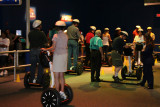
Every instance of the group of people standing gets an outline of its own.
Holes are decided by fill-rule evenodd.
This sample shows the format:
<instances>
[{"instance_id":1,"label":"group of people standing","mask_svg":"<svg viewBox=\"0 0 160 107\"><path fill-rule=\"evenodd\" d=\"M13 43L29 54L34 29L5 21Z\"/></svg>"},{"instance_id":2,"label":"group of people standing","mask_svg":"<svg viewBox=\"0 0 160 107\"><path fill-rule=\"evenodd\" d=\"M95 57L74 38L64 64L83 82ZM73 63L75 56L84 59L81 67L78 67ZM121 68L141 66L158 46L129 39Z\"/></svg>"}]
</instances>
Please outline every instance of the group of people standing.
<instances>
[{"instance_id":1,"label":"group of people standing","mask_svg":"<svg viewBox=\"0 0 160 107\"><path fill-rule=\"evenodd\" d=\"M11 33L9 29L5 29L7 30L1 31L0 40L0 52L8 51L12 51L12 50L16 49L16 45L18 37L14 34ZM6 67L8 62L11 61L12 63L13 59L13 55L12 54L4 53L2 54L0 54L0 60L1 58L0 63L0 67ZM6 75L8 75L8 71L5 69L3 70L1 70L0 73L0 77L2 77Z\"/></svg>"},{"instance_id":2,"label":"group of people standing","mask_svg":"<svg viewBox=\"0 0 160 107\"><path fill-rule=\"evenodd\" d=\"M34 30L31 31L28 36L29 36L30 47L31 51L30 53L31 71L31 77L30 82L36 83L40 83L42 78L43 72L43 68L40 62L39 56L41 50L46 51L54 51L53 58L53 69L54 70L50 71L55 73L55 84L57 90L59 91L62 98L66 99L66 96L64 92L64 83L65 85L64 73L68 70L75 70L77 66L78 54L78 41L82 39L78 27L80 23L79 19L74 19L72 25L67 28L67 33L65 30L66 25L64 21L58 21L55 23L55 27L56 31L53 33L52 38L52 46L48 48L45 48L48 42L47 39L46 35L41 31L42 27L42 21L38 20L34 20L33 26ZM91 82L100 82L100 76L101 62L102 60L106 60L104 56L107 54L109 45L112 41L111 37L109 33L109 28L105 28L104 31L103 36L101 30L97 30L95 26L90 26L90 31L86 34L85 38L86 54L85 66L86 65L91 67ZM123 53L123 48L128 48L127 44L126 46L124 40L127 38L128 34L126 31L121 31L120 27L116 28L116 34L112 44L112 50L111 54L112 58L112 62L115 67L115 74L112 79L119 80L118 75L118 73L121 69L123 65L123 60L122 62L121 56ZM150 63L145 63L149 61L148 57L154 57L151 55L153 52L153 46L154 48L153 40L150 35L152 33L148 33L148 37L146 35L144 40L146 44L143 50L144 51L143 53L145 57L142 61L144 65L144 75L141 84L143 86L147 80L148 82L148 86L153 89L153 76L151 81L148 74L146 73L151 72L153 75ZM37 81L35 78L35 72L36 64L39 63L38 67L39 69ZM71 60L72 54L73 56L73 66ZM140 33L137 33L135 37L136 39L137 34L140 35ZM136 31L140 32L140 28ZM89 61L90 59L90 63L89 65ZM151 71L147 71L147 70L151 70ZM149 64L150 66L147 65Z\"/></svg>"}]
</instances>

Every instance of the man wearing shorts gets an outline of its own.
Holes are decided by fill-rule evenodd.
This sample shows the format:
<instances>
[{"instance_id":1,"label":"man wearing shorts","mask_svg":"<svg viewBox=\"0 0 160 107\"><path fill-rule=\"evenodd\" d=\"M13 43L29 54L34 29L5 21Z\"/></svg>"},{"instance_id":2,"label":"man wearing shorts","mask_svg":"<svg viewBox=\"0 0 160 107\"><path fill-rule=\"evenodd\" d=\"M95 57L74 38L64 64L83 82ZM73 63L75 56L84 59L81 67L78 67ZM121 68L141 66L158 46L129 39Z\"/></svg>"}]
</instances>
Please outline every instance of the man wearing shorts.
<instances>
[{"instance_id":1,"label":"man wearing shorts","mask_svg":"<svg viewBox=\"0 0 160 107\"><path fill-rule=\"evenodd\" d=\"M115 82L119 82L120 80L118 76L119 71L121 70L123 66L123 62L121 56L122 52L123 54L123 50L124 46L126 48L128 47L126 46L124 41L128 35L129 34L125 31L121 31L120 34L120 36L115 38L113 41L112 48L113 46L113 49L111 53L112 61L114 67L115 65L115 76L114 74L113 78Z\"/></svg>"}]
</instances>

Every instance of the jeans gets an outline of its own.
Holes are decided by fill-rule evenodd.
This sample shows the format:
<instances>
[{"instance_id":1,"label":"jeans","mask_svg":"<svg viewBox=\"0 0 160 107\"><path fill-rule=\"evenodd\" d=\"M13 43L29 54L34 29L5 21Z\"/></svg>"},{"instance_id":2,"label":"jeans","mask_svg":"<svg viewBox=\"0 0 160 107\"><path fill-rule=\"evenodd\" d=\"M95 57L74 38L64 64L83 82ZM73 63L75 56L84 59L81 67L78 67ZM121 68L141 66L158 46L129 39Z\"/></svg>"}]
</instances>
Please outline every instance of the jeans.
<instances>
[{"instance_id":1,"label":"jeans","mask_svg":"<svg viewBox=\"0 0 160 107\"><path fill-rule=\"evenodd\" d=\"M31 74L30 72L31 76L31 80L32 82L35 77L36 66L38 62L39 63L38 68L38 72L37 81L40 82L41 82L41 81L43 74L43 68L41 64L40 63L40 58L39 57L40 53L40 49L31 49L30 54L31 70Z\"/></svg>"},{"instance_id":2,"label":"jeans","mask_svg":"<svg viewBox=\"0 0 160 107\"><path fill-rule=\"evenodd\" d=\"M74 57L73 62L73 66L76 67L77 66L78 54L79 50L78 52L78 41L74 40L68 40L68 68L69 70L72 65L72 60L71 62L72 55L73 53L73 59Z\"/></svg>"}]
</instances>

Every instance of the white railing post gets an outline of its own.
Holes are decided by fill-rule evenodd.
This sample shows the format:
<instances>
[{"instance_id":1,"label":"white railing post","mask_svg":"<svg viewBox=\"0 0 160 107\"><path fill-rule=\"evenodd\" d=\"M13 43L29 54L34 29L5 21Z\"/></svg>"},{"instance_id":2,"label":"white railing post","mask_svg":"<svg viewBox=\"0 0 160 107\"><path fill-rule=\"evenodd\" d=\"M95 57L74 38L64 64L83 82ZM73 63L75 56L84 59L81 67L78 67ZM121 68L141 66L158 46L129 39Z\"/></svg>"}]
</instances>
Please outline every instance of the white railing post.
<instances>
[{"instance_id":1,"label":"white railing post","mask_svg":"<svg viewBox=\"0 0 160 107\"><path fill-rule=\"evenodd\" d=\"M16 81L16 74L17 62L16 63L17 59L17 51L15 51L14 54L14 81Z\"/></svg>"}]
</instances>

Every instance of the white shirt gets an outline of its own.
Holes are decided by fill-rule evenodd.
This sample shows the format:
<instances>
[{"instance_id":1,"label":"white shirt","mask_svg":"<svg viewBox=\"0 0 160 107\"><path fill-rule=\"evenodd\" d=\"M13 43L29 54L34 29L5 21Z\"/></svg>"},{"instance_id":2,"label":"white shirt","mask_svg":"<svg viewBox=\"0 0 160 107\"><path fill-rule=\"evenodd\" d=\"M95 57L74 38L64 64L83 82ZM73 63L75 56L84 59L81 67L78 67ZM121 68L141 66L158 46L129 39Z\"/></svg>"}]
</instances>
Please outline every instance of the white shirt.
<instances>
[{"instance_id":1,"label":"white shirt","mask_svg":"<svg viewBox=\"0 0 160 107\"><path fill-rule=\"evenodd\" d=\"M109 46L109 42L108 33L107 35L102 37L103 41L103 45L105 45Z\"/></svg>"},{"instance_id":2,"label":"white shirt","mask_svg":"<svg viewBox=\"0 0 160 107\"><path fill-rule=\"evenodd\" d=\"M140 43L144 42L144 36L142 34L141 38L139 35L136 35L134 39L134 42L139 42Z\"/></svg>"},{"instance_id":3,"label":"white shirt","mask_svg":"<svg viewBox=\"0 0 160 107\"><path fill-rule=\"evenodd\" d=\"M0 52L7 51L9 51L10 40L8 38L2 39L4 38L0 38L0 45L6 45L8 47L4 48L0 47ZM0 54L0 56L8 56L8 53L3 53L5 54Z\"/></svg>"}]
</instances>

